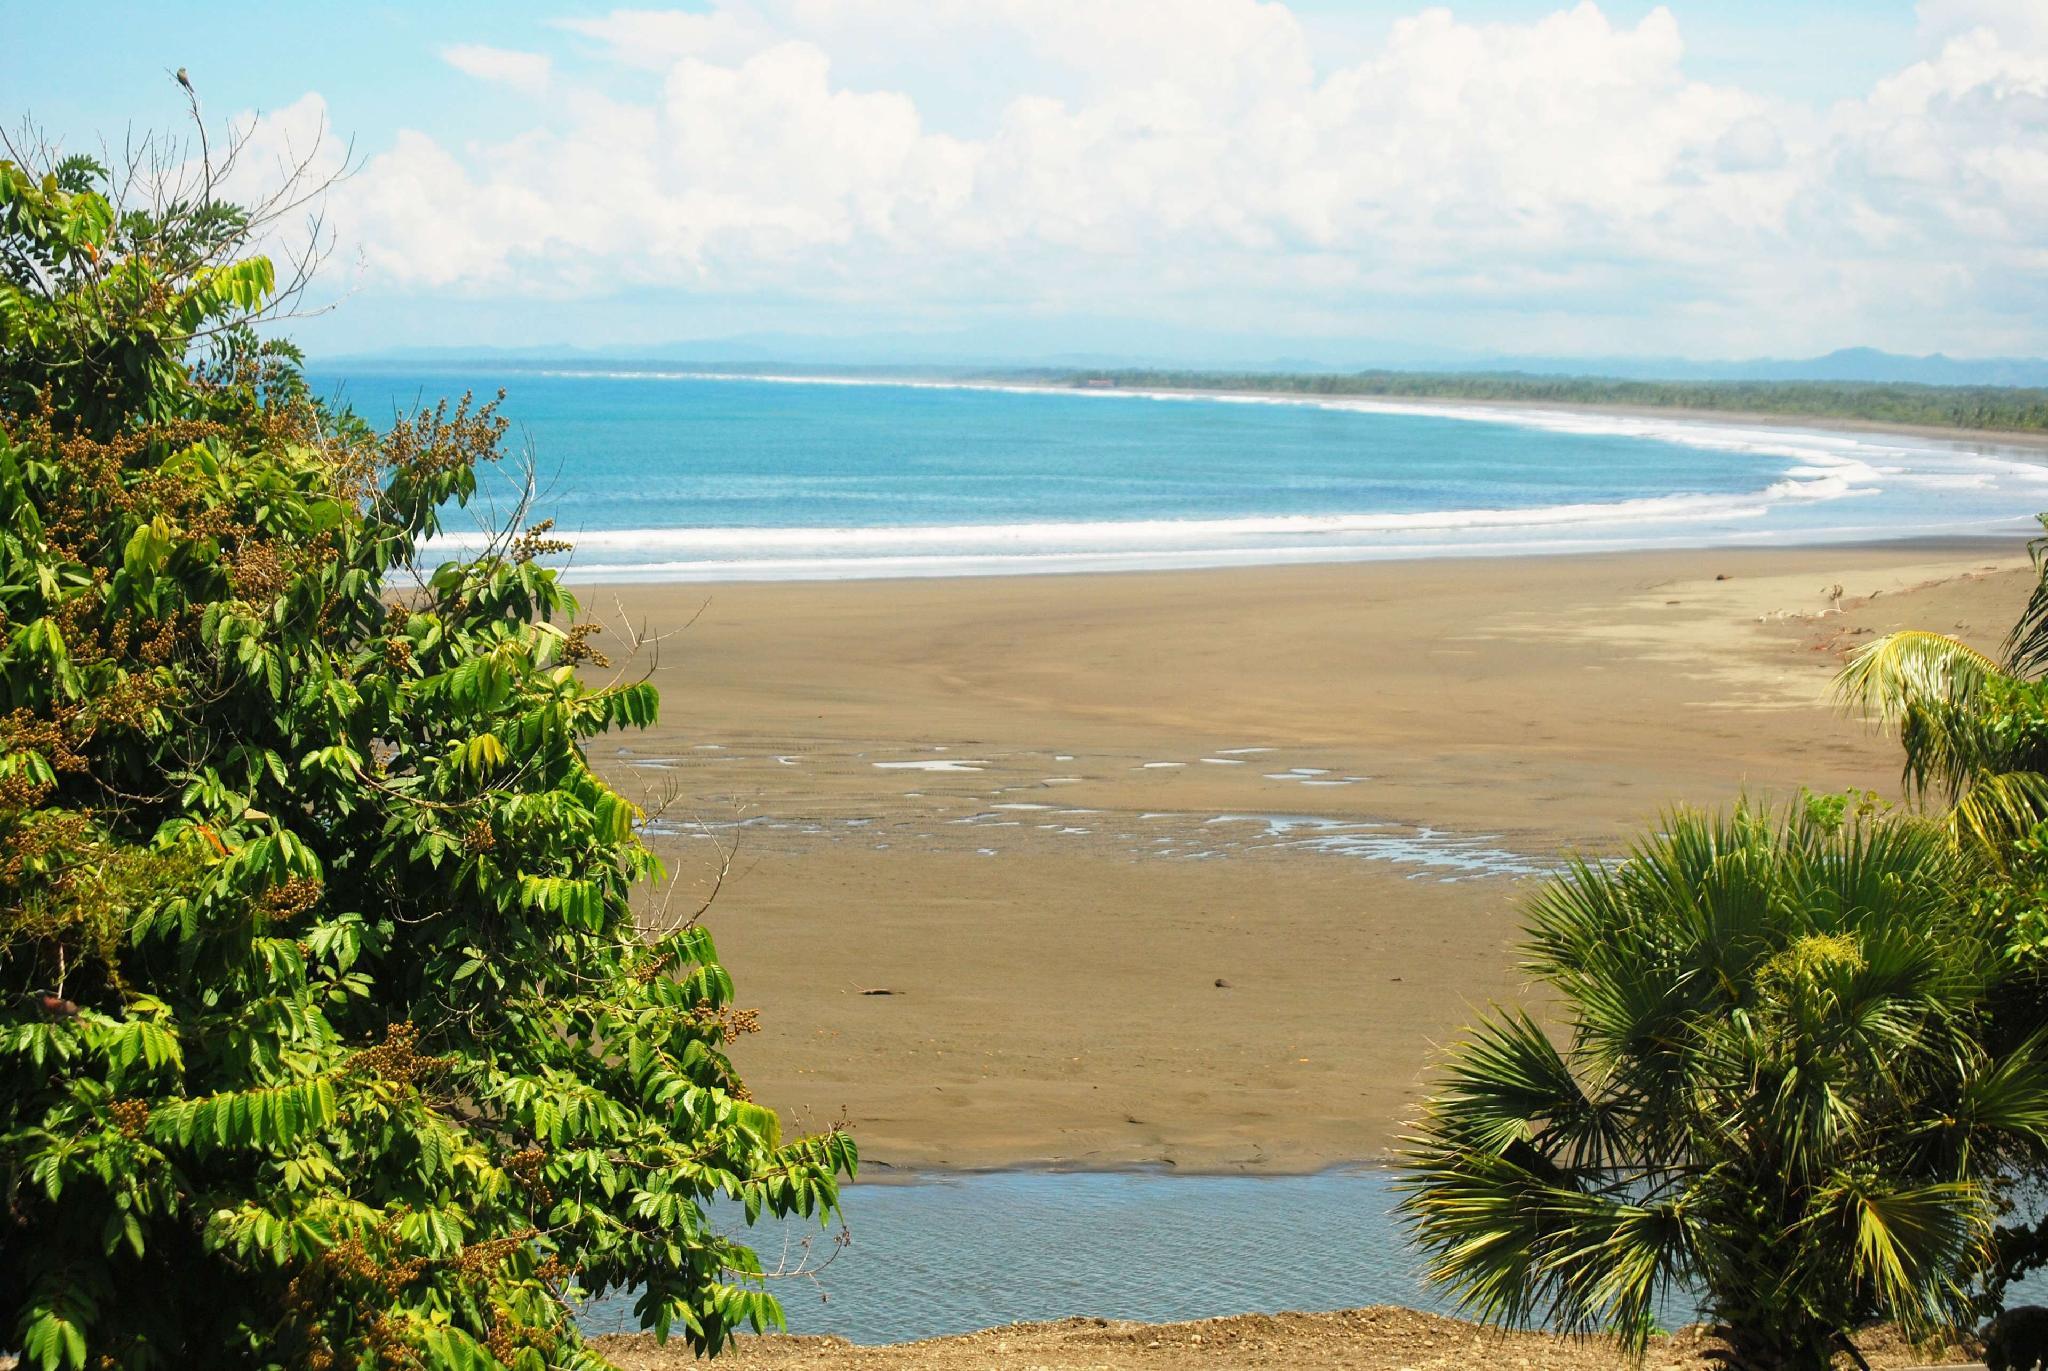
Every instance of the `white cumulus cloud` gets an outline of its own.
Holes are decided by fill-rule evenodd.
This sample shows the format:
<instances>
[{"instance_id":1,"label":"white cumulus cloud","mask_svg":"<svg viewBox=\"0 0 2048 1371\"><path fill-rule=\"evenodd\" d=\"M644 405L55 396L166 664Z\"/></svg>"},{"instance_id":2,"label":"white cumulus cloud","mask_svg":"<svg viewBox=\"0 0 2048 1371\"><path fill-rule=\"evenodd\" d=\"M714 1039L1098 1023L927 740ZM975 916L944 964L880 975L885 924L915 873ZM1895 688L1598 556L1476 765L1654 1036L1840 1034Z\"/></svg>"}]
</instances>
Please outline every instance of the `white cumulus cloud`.
<instances>
[{"instance_id":1,"label":"white cumulus cloud","mask_svg":"<svg viewBox=\"0 0 2048 1371\"><path fill-rule=\"evenodd\" d=\"M534 124L488 145L450 149L426 130L403 133L364 168L349 223L374 271L393 282L481 293L658 289L872 304L892 310L1090 312L1367 335L1429 328L1442 340L1515 347L1514 321L1548 319L1557 347L1786 352L1851 340L1912 347L1932 317L1945 320L1938 343L1977 353L2043 342L2036 318L2048 285L2048 32L2038 0L1928 0L1921 11L1924 54L1856 99L1820 109L1701 79L1688 72L1683 24L1668 8L1623 24L1589 0L1524 23L1473 23L1436 7L1393 22L1372 48L1330 65L1286 4L1248 0L716 0L704 11L625 10L564 22L561 59L477 46L446 49L451 64L534 95Z\"/></svg>"}]
</instances>

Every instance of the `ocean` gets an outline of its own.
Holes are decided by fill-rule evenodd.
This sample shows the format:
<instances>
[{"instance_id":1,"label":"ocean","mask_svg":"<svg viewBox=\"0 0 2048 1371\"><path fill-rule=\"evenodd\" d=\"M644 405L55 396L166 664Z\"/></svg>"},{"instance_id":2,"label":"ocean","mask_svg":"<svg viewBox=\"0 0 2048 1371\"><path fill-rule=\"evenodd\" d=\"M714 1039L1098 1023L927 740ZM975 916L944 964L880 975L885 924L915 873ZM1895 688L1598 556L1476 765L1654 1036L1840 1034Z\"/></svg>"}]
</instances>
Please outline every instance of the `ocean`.
<instances>
[{"instance_id":1,"label":"ocean","mask_svg":"<svg viewBox=\"0 0 2048 1371\"><path fill-rule=\"evenodd\" d=\"M507 388L513 460L486 484L490 498L451 518L439 551L453 553L478 541L478 513L502 509L528 456L540 485L538 510L577 544L567 574L584 581L815 579L1153 569L1715 545L1780 544L2022 532L2048 503L2048 467L2040 451L1995 444L1680 418L1354 400L1008 388L958 383L709 376L675 371L392 369L315 371L314 386L376 423L442 396Z\"/></svg>"}]
</instances>

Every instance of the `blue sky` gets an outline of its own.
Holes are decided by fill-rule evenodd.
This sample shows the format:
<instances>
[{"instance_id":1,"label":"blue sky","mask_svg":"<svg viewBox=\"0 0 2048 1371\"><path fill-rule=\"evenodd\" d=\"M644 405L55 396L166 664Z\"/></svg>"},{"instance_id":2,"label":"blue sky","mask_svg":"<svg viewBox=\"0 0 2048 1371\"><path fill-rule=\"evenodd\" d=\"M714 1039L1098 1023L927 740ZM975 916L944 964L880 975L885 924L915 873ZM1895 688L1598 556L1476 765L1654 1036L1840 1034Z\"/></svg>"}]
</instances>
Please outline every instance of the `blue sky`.
<instances>
[{"instance_id":1,"label":"blue sky","mask_svg":"<svg viewBox=\"0 0 2048 1371\"><path fill-rule=\"evenodd\" d=\"M1493 354L1794 355L1853 344L1974 355L2048 350L2048 7L2035 0L1673 0L1487 0L1433 7L1382 0L716 0L669 10L522 3L409 5L111 4L95 8L91 43L58 7L17 8L0 66L10 105L73 148L178 121L171 69L189 68L211 117L255 130L249 182L321 127L357 161L328 208L338 247L320 287L339 307L296 328L318 350L489 343L615 345L768 333L814 335L854 357L877 337L988 352L1122 351L1221 361L1290 354L1336 361Z\"/></svg>"}]
</instances>

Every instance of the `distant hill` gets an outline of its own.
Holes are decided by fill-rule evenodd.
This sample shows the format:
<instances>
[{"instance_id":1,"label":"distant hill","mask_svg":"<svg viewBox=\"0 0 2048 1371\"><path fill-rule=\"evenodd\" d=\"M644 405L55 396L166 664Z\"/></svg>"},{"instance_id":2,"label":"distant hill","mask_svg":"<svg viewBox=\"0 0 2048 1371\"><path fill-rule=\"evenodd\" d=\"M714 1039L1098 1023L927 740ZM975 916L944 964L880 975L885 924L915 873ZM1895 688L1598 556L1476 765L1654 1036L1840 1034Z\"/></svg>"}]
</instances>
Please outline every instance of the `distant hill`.
<instances>
[{"instance_id":1,"label":"distant hill","mask_svg":"<svg viewBox=\"0 0 2048 1371\"><path fill-rule=\"evenodd\" d=\"M975 335L888 334L845 339L785 334L760 334L649 345L590 347L550 344L509 347L413 347L324 359L331 366L400 365L438 367L478 363L522 369L556 364L638 366L654 364L724 370L747 368L938 373L985 372L991 369L1074 370L1192 369L1291 374L1348 374L1364 371L1446 374L1501 374L1663 381L1812 381L2048 388L2048 358L1957 358L1938 353L1915 357L1868 348L1843 348L1815 358L1711 361L1614 356L1567 358L1512 355L1396 356L1379 349L1374 356L1331 361L1300 354L1259 359L1231 356L1208 361L1150 356L1138 351L1053 351L1020 356Z\"/></svg>"}]
</instances>

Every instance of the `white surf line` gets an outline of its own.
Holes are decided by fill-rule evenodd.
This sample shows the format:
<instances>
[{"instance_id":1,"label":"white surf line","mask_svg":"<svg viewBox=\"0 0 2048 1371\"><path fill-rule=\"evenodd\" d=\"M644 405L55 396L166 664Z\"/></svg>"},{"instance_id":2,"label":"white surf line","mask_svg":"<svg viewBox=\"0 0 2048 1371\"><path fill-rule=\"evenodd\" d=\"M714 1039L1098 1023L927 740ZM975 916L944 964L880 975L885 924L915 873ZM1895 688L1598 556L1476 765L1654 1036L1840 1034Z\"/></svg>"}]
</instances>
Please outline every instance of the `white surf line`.
<instances>
[{"instance_id":1,"label":"white surf line","mask_svg":"<svg viewBox=\"0 0 2048 1371\"><path fill-rule=\"evenodd\" d=\"M977 759L949 759L936 760L908 760L877 762L870 763L873 767L880 769L954 773L977 772L990 765L989 761Z\"/></svg>"}]
</instances>

